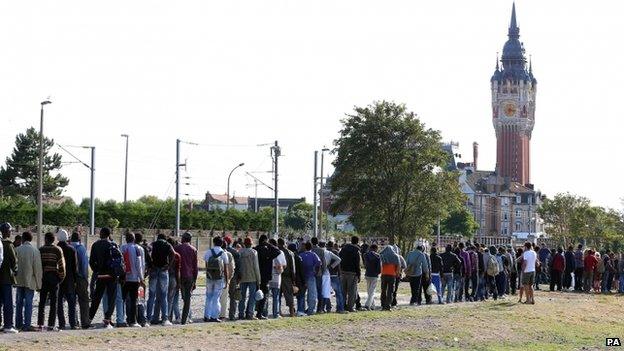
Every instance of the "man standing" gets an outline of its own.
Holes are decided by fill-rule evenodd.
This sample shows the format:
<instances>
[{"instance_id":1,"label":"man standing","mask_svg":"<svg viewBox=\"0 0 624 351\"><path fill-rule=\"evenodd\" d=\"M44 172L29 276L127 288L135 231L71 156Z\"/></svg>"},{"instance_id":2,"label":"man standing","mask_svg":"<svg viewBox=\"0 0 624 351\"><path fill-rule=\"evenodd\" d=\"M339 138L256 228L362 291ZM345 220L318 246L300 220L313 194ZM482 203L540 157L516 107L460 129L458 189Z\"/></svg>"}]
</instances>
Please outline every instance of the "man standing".
<instances>
[{"instance_id":1,"label":"man standing","mask_svg":"<svg viewBox=\"0 0 624 351\"><path fill-rule=\"evenodd\" d=\"M376 287L379 281L381 272L381 261L378 251L377 253L378 248L377 244L372 244L364 255L363 258L365 270L365 277L367 292L367 298L364 304L363 308L366 310L374 310L375 307L374 298Z\"/></svg>"},{"instance_id":2,"label":"man standing","mask_svg":"<svg viewBox=\"0 0 624 351\"><path fill-rule=\"evenodd\" d=\"M122 287L122 298L125 305L127 317L126 322L129 327L141 327L137 322L137 303L139 286L144 283L143 250L140 246L135 243L135 235L129 231L125 236L126 244L121 246L121 252L124 259L125 275L125 282Z\"/></svg>"},{"instance_id":3,"label":"man standing","mask_svg":"<svg viewBox=\"0 0 624 351\"><path fill-rule=\"evenodd\" d=\"M564 255L565 261L565 268L563 280L563 289L569 291L572 285L572 275L576 268L575 263L576 263L575 256L573 250L573 245L569 245Z\"/></svg>"},{"instance_id":4,"label":"man standing","mask_svg":"<svg viewBox=\"0 0 624 351\"><path fill-rule=\"evenodd\" d=\"M583 245L579 244L576 251L574 253L574 259L575 263L574 267L574 280L575 278L574 286L574 290L580 292L584 291L583 286L584 264Z\"/></svg>"},{"instance_id":5,"label":"man standing","mask_svg":"<svg viewBox=\"0 0 624 351\"><path fill-rule=\"evenodd\" d=\"M77 274L75 287L80 313L80 324L83 329L89 328L90 321L89 318L89 312L88 275L89 265L86 248L81 244L79 233L73 232L71 236L71 243L70 243L75 250L77 259Z\"/></svg>"},{"instance_id":6,"label":"man standing","mask_svg":"<svg viewBox=\"0 0 624 351\"><path fill-rule=\"evenodd\" d=\"M565 265L565 259L563 255L563 248L559 247L557 251L554 255L552 259L552 266L550 274L551 275L550 286L550 291L554 291L556 285L557 292L562 290L562 275L566 268Z\"/></svg>"},{"instance_id":7,"label":"man standing","mask_svg":"<svg viewBox=\"0 0 624 351\"><path fill-rule=\"evenodd\" d=\"M312 250L312 244L309 242L305 242L305 251L299 254L302 261L302 268L305 279L305 282L307 290L307 298L308 306L307 315L314 315L318 300L317 298L318 294L316 282L316 276L321 266L321 260Z\"/></svg>"},{"instance_id":8,"label":"man standing","mask_svg":"<svg viewBox=\"0 0 624 351\"><path fill-rule=\"evenodd\" d=\"M264 234L259 237L259 243L255 248L258 254L258 260L261 277L261 283L259 289L263 291L264 298L256 303L256 315L258 319L267 319L266 302L269 295L268 284L272 277L273 265L273 261L281 252L278 248L268 243L268 237Z\"/></svg>"},{"instance_id":9,"label":"man standing","mask_svg":"<svg viewBox=\"0 0 624 351\"><path fill-rule=\"evenodd\" d=\"M89 263L96 281L91 305L89 311L89 319L92 321L98 309L104 293L106 293L108 302L104 316L103 322L105 328L112 329L111 319L115 308L116 293L118 276L119 272L115 272L112 266L113 259L122 258L117 245L110 241L111 230L107 227L100 228L100 239L91 245L91 253ZM113 250L114 252L115 257L113 257Z\"/></svg>"},{"instance_id":10,"label":"man standing","mask_svg":"<svg viewBox=\"0 0 624 351\"><path fill-rule=\"evenodd\" d=\"M379 254L381 262L381 302L382 310L386 311L390 311L391 307L396 277L399 276L401 264L399 257L390 245L387 245Z\"/></svg>"},{"instance_id":11,"label":"man standing","mask_svg":"<svg viewBox=\"0 0 624 351\"><path fill-rule=\"evenodd\" d=\"M39 251L31 245L32 235L30 232L24 232L22 236L22 243L16 250L16 254L19 265L16 278L16 285L17 289L16 294L16 307L17 311L16 316L16 329L23 331L34 331L36 330L31 324L34 292L41 289L42 273L41 257Z\"/></svg>"},{"instance_id":12,"label":"man standing","mask_svg":"<svg viewBox=\"0 0 624 351\"><path fill-rule=\"evenodd\" d=\"M176 252L180 254L180 282L181 294L183 302L183 306L181 320L181 324L186 324L188 320L192 292L195 288L198 274L198 270L197 249L191 245L192 234L186 231L182 236L181 240L181 244L175 247Z\"/></svg>"},{"instance_id":13,"label":"man standing","mask_svg":"<svg viewBox=\"0 0 624 351\"><path fill-rule=\"evenodd\" d=\"M341 265L340 263L342 289L345 295L346 307L346 311L351 312L355 312L354 307L357 295L357 285L359 282L361 277L360 258L360 250L358 246L359 239L356 235L351 238L351 243L343 246L339 253L339 257L341 258Z\"/></svg>"},{"instance_id":14,"label":"man standing","mask_svg":"<svg viewBox=\"0 0 624 351\"><path fill-rule=\"evenodd\" d=\"M5 333L17 333L18 331L14 328L13 321L13 286L16 282L15 275L18 268L18 263L15 249L11 240L10 239L12 228L9 223L2 223L0 226L0 230L2 237L2 249L4 257L0 265L0 301L3 306L4 320L3 329Z\"/></svg>"},{"instance_id":15,"label":"man standing","mask_svg":"<svg viewBox=\"0 0 624 351\"><path fill-rule=\"evenodd\" d=\"M331 286L335 293L336 303L336 313L345 313L344 304L345 306L344 295L342 289L342 285L340 281L340 266L338 261L338 264L330 266L328 269L329 270ZM337 249L337 245L330 241L327 245L327 249L333 254L333 256L340 260L339 255L338 257L339 252Z\"/></svg>"},{"instance_id":16,"label":"man standing","mask_svg":"<svg viewBox=\"0 0 624 351\"><path fill-rule=\"evenodd\" d=\"M533 285L534 285L537 261L537 256L536 252L532 248L531 243L527 242L525 244L525 249L522 255L522 284L526 295L526 299L525 303L530 304L535 304L534 297Z\"/></svg>"},{"instance_id":17,"label":"man standing","mask_svg":"<svg viewBox=\"0 0 624 351\"><path fill-rule=\"evenodd\" d=\"M239 252L241 245L235 242L233 242L231 237L227 236L223 241L227 244L226 251L231 255L232 261L230 264L233 268L232 274L230 278L230 282L227 294L229 298L229 309L228 318L232 321L236 319L238 302L237 300L241 295L236 293L240 291L239 285L240 279L240 256ZM222 305L222 311L224 308Z\"/></svg>"},{"instance_id":18,"label":"man standing","mask_svg":"<svg viewBox=\"0 0 624 351\"><path fill-rule=\"evenodd\" d=\"M325 270L327 265L325 261L324 254L324 249L319 246L319 242L317 237L312 237L310 241L311 241L312 245L312 252L316 254L320 258L321 262L321 267L318 272L316 276L316 280L317 294L318 301L316 311L319 313L324 313L324 305L325 301L321 293L323 290L323 286L322 275Z\"/></svg>"},{"instance_id":19,"label":"man standing","mask_svg":"<svg viewBox=\"0 0 624 351\"><path fill-rule=\"evenodd\" d=\"M584 270L583 279L584 285L583 283L584 290L587 294L591 291L593 285L594 277L594 272L598 263L598 261L593 250L590 249L586 251L585 256L583 262Z\"/></svg>"},{"instance_id":20,"label":"man standing","mask_svg":"<svg viewBox=\"0 0 624 351\"><path fill-rule=\"evenodd\" d=\"M461 241L458 245L459 251L459 257L462 261L463 277L463 286L459 287L464 290L464 301L471 301L472 298L469 292L470 285L471 281L471 277L473 269L473 263L471 259L470 254L465 248L465 244ZM473 289L474 292L474 286Z\"/></svg>"},{"instance_id":21,"label":"man standing","mask_svg":"<svg viewBox=\"0 0 624 351\"><path fill-rule=\"evenodd\" d=\"M222 241L221 237L217 236L213 238L213 248L208 249L203 257L206 264L206 298L204 312L204 322L211 322L220 323L219 317L220 311L220 296L224 288L226 290L229 279L228 273L225 268L229 263L228 256L222 248Z\"/></svg>"},{"instance_id":22,"label":"man standing","mask_svg":"<svg viewBox=\"0 0 624 351\"><path fill-rule=\"evenodd\" d=\"M539 260L541 269L539 269L536 278L535 282L535 286L536 290L540 290L539 285L540 283L544 283L548 280L547 273L547 263L550 258L551 254L545 243L541 243L541 247L537 253Z\"/></svg>"},{"instance_id":23,"label":"man standing","mask_svg":"<svg viewBox=\"0 0 624 351\"><path fill-rule=\"evenodd\" d=\"M46 303L49 301L50 306L47 330L52 331L58 330L55 326L58 298L58 287L65 277L65 263L62 251L58 246L53 245L54 241L54 235L49 232L44 235L45 245L39 248L42 268L42 284L40 292L40 296L38 310L38 325L40 330L43 330Z\"/></svg>"},{"instance_id":24,"label":"man standing","mask_svg":"<svg viewBox=\"0 0 624 351\"><path fill-rule=\"evenodd\" d=\"M416 249L409 253L406 261L407 265L406 274L409 279L411 291L410 305L421 305L422 301L422 289L421 287L423 275L426 277L430 274L429 266L421 245L418 245Z\"/></svg>"},{"instance_id":25,"label":"man standing","mask_svg":"<svg viewBox=\"0 0 624 351\"><path fill-rule=\"evenodd\" d=\"M157 239L152 245L152 251L151 258L152 264L149 275L149 295L147 305L147 316L151 324L156 324L159 314L162 314L162 326L171 326L172 324L168 319L168 303L167 299L168 295L169 279L169 266L174 263L175 256L173 248L166 240L166 236L161 233L157 235ZM157 298L160 304L160 311L155 311L154 306Z\"/></svg>"},{"instance_id":26,"label":"man standing","mask_svg":"<svg viewBox=\"0 0 624 351\"><path fill-rule=\"evenodd\" d=\"M335 254L326 248L326 244L324 242L320 242L319 245L323 250L324 259L321 261L325 261L325 267L322 273L322 289L318 292L322 297L324 302L321 304L321 308L325 311L322 312L331 312L331 303L330 299L331 295L331 278L330 269L334 269L338 268L341 261L340 257Z\"/></svg>"},{"instance_id":27,"label":"man standing","mask_svg":"<svg viewBox=\"0 0 624 351\"><path fill-rule=\"evenodd\" d=\"M221 246L224 251L224 255L227 255L228 264L224 267L227 273L228 280L225 285L228 289L222 292L220 298L220 314L219 319L223 321L226 317L226 314L228 306L228 298L232 299L230 292L231 287L236 285L231 282L233 276L236 269L236 265L234 257L232 253L227 249L227 245L231 243L231 237L225 237L222 242ZM235 311L231 311L229 315L234 315Z\"/></svg>"},{"instance_id":28,"label":"man standing","mask_svg":"<svg viewBox=\"0 0 624 351\"><path fill-rule=\"evenodd\" d=\"M257 288L261 282L261 277L258 260L258 254L252 247L252 239L247 236L244 240L244 247L240 252L240 280L241 300L239 301L238 312L238 318L251 320L255 318L253 314L255 306L255 293Z\"/></svg>"},{"instance_id":29,"label":"man standing","mask_svg":"<svg viewBox=\"0 0 624 351\"><path fill-rule=\"evenodd\" d=\"M285 300L287 306L289 310L290 317L295 317L296 309L295 310L293 287L295 283L296 279L296 270L294 256L296 254L289 250L285 245L285 241L280 237L277 242L278 243L278 247L282 252L286 261L286 264L283 271L281 275L281 290ZM338 300L338 292L337 295Z\"/></svg>"},{"instance_id":30,"label":"man standing","mask_svg":"<svg viewBox=\"0 0 624 351\"><path fill-rule=\"evenodd\" d=\"M442 291L438 293L443 295L444 291L447 290L446 300L446 304L450 303L454 301L454 272L460 265L460 261L458 257L452 251L452 246L449 244L447 244L444 253L440 255L442 259Z\"/></svg>"},{"instance_id":31,"label":"man standing","mask_svg":"<svg viewBox=\"0 0 624 351\"><path fill-rule=\"evenodd\" d=\"M58 247L61 248L65 262L65 271L66 269L65 279L60 283L59 290L58 305L57 310L60 330L66 328L63 303L66 299L68 306L69 325L72 330L77 329L76 318L76 291L75 287L78 274L77 257L75 249L67 243L68 238L68 234L65 230L61 229L57 232Z\"/></svg>"}]
</instances>

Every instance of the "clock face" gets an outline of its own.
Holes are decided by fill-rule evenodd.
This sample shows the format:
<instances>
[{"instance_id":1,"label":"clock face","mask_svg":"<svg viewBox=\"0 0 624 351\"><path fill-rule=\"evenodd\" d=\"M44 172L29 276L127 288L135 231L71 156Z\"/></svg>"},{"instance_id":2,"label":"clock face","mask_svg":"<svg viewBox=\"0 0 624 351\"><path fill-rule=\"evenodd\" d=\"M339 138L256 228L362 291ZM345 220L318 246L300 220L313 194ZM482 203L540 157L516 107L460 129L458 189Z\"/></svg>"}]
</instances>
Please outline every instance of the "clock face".
<instances>
[{"instance_id":1,"label":"clock face","mask_svg":"<svg viewBox=\"0 0 624 351\"><path fill-rule=\"evenodd\" d=\"M508 102L510 103L505 103L503 106L503 111L506 117L511 117L515 116L517 109L516 105L514 103Z\"/></svg>"}]
</instances>

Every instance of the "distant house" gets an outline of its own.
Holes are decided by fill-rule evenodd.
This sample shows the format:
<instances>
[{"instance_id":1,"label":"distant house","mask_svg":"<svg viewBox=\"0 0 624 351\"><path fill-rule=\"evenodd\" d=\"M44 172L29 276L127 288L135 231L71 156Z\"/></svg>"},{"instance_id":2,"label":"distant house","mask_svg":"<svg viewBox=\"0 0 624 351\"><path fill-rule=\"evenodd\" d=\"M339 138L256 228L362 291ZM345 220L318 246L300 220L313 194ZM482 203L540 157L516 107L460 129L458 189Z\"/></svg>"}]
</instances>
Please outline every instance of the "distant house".
<instances>
[{"instance_id":1,"label":"distant house","mask_svg":"<svg viewBox=\"0 0 624 351\"><path fill-rule=\"evenodd\" d=\"M209 192L207 192L204 202L202 205L203 208L209 211L218 209L226 210L227 206L227 194L212 194ZM246 211L248 208L248 197L240 197L234 196L230 198L229 207L237 210Z\"/></svg>"},{"instance_id":2,"label":"distant house","mask_svg":"<svg viewBox=\"0 0 624 351\"><path fill-rule=\"evenodd\" d=\"M259 198L249 197L247 206L248 210L253 212L257 212L263 208L266 207L274 208L274 198ZM286 211L290 208L296 204L301 203L306 201L305 197L300 198L278 198L279 207L281 211Z\"/></svg>"}]
</instances>

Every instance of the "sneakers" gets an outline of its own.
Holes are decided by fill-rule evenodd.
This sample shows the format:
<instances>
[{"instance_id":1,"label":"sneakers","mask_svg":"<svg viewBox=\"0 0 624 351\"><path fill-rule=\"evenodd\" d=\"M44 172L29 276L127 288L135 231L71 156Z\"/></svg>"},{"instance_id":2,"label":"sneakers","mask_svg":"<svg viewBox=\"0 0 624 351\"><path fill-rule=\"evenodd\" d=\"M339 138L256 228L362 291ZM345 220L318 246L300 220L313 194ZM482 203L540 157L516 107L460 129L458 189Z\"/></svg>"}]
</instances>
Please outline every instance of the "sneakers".
<instances>
[{"instance_id":1,"label":"sneakers","mask_svg":"<svg viewBox=\"0 0 624 351\"><path fill-rule=\"evenodd\" d=\"M17 334L18 332L19 331L12 327L10 328L4 328L3 332L6 334Z\"/></svg>"},{"instance_id":2,"label":"sneakers","mask_svg":"<svg viewBox=\"0 0 624 351\"><path fill-rule=\"evenodd\" d=\"M297 317L302 317L307 315L303 312L298 312L297 315Z\"/></svg>"},{"instance_id":3,"label":"sneakers","mask_svg":"<svg viewBox=\"0 0 624 351\"><path fill-rule=\"evenodd\" d=\"M114 329L113 325L111 323L107 323L104 325L104 329L106 329L110 330Z\"/></svg>"},{"instance_id":4,"label":"sneakers","mask_svg":"<svg viewBox=\"0 0 624 351\"><path fill-rule=\"evenodd\" d=\"M135 323L128 326L131 328L141 328L141 325L137 324L139 323Z\"/></svg>"},{"instance_id":5,"label":"sneakers","mask_svg":"<svg viewBox=\"0 0 624 351\"><path fill-rule=\"evenodd\" d=\"M162 324L162 326L170 326L174 325L168 320L165 320Z\"/></svg>"}]
</instances>

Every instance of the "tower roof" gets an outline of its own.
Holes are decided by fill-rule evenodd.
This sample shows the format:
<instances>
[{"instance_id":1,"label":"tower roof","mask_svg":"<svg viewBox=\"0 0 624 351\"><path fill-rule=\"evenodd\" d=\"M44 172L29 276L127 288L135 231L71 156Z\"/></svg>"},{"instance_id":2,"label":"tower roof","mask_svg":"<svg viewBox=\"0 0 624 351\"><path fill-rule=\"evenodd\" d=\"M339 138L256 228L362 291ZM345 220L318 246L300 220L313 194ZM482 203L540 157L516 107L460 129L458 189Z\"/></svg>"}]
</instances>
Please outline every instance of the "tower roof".
<instances>
[{"instance_id":1,"label":"tower roof","mask_svg":"<svg viewBox=\"0 0 624 351\"><path fill-rule=\"evenodd\" d=\"M508 30L508 39L504 45L501 59L502 69L499 71L498 64L492 79L499 81L503 80L522 81L535 81L531 74L527 70L526 63L525 50L523 44L519 39L519 33L520 31L517 22L515 3L513 3L512 7L510 24Z\"/></svg>"}]
</instances>

